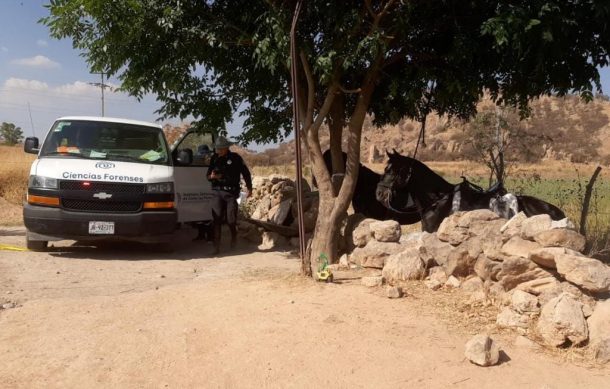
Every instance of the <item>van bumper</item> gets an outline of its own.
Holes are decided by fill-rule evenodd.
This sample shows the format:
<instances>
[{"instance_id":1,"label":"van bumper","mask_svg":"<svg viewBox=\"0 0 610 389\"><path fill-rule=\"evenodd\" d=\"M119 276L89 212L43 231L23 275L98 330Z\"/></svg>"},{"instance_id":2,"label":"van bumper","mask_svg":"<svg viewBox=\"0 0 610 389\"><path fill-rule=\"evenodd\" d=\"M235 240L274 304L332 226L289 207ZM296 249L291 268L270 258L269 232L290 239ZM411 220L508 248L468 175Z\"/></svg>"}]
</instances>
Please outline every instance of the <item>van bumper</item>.
<instances>
[{"instance_id":1,"label":"van bumper","mask_svg":"<svg viewBox=\"0 0 610 389\"><path fill-rule=\"evenodd\" d=\"M58 208L31 205L26 203L23 209L24 223L28 231L28 239L33 240L77 240L81 241L104 240L124 240L151 243L157 243L170 240L177 226L177 210L150 211L126 214L76 212L68 211ZM115 226L114 235L89 235L89 221L114 222Z\"/></svg>"}]
</instances>

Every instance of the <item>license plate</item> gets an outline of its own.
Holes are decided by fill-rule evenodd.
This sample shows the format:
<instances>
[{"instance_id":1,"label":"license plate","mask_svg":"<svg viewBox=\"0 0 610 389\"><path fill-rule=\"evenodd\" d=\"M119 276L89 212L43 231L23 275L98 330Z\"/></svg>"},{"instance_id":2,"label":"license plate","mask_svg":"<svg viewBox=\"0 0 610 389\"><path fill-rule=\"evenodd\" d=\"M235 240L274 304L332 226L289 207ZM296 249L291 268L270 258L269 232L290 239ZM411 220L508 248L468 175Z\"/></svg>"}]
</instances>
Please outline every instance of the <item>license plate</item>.
<instances>
[{"instance_id":1,"label":"license plate","mask_svg":"<svg viewBox=\"0 0 610 389\"><path fill-rule=\"evenodd\" d=\"M114 222L106 222L94 221L90 221L89 224L89 234L114 234L114 230L115 226Z\"/></svg>"}]
</instances>

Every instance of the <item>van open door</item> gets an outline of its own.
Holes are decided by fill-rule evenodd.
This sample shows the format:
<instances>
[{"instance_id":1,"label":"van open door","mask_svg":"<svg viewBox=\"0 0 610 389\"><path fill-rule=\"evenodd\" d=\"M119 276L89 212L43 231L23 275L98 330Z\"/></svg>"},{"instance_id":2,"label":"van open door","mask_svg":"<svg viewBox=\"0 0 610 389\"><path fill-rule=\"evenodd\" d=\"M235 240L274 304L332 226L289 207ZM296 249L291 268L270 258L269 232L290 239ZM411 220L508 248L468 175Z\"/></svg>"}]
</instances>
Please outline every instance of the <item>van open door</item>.
<instances>
[{"instance_id":1,"label":"van open door","mask_svg":"<svg viewBox=\"0 0 610 389\"><path fill-rule=\"evenodd\" d=\"M212 220L211 204L212 194L211 184L206 177L207 171L214 148L214 136L210 133L204 133L188 130L172 147L172 154L174 165L174 183L176 205L179 223L206 221ZM190 155L190 161L185 161L178 156Z\"/></svg>"}]
</instances>

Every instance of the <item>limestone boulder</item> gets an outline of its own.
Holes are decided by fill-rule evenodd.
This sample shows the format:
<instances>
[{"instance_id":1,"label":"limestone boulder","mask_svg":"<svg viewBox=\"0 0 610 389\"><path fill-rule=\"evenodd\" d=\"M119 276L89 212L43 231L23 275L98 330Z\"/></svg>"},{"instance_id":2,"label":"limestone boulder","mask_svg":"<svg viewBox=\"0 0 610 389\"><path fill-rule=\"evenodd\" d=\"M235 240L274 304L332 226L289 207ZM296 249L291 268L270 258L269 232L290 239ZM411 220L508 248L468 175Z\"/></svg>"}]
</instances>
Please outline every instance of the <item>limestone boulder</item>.
<instances>
[{"instance_id":1,"label":"limestone boulder","mask_svg":"<svg viewBox=\"0 0 610 389\"><path fill-rule=\"evenodd\" d=\"M403 291L401 287L388 285L386 288L386 296L391 299L401 298L403 295Z\"/></svg>"},{"instance_id":2,"label":"limestone boulder","mask_svg":"<svg viewBox=\"0 0 610 389\"><path fill-rule=\"evenodd\" d=\"M488 280L497 281L497 275L501 269L502 263L497 261L492 260L483 254L478 256L474 266L474 272L483 280Z\"/></svg>"},{"instance_id":3,"label":"limestone boulder","mask_svg":"<svg viewBox=\"0 0 610 389\"><path fill-rule=\"evenodd\" d=\"M540 311L538 304L538 298L532 294L519 290L513 290L511 294L511 306L514 311L523 314L535 313Z\"/></svg>"},{"instance_id":4,"label":"limestone boulder","mask_svg":"<svg viewBox=\"0 0 610 389\"><path fill-rule=\"evenodd\" d=\"M586 341L589 335L587 323L582 310L582 304L574 299L566 293L562 294L546 303L543 307L536 327L539 333L548 345L558 347L564 345L567 341L572 345L578 345Z\"/></svg>"},{"instance_id":5,"label":"limestone boulder","mask_svg":"<svg viewBox=\"0 0 610 389\"><path fill-rule=\"evenodd\" d=\"M450 252L446 262L444 266L445 270L447 276L452 276L465 277L469 275L474 273L474 266L476 261L476 257L472 257L467 247L461 245L456 247Z\"/></svg>"},{"instance_id":6,"label":"limestone boulder","mask_svg":"<svg viewBox=\"0 0 610 389\"><path fill-rule=\"evenodd\" d=\"M497 317L496 324L501 327L508 328L528 328L531 320L529 316L515 311L509 307L504 307Z\"/></svg>"},{"instance_id":7,"label":"limestone boulder","mask_svg":"<svg viewBox=\"0 0 610 389\"><path fill-rule=\"evenodd\" d=\"M478 222L482 221L486 222L499 219L501 218L494 212L488 209L476 209L478 210L469 211L462 214L457 221L457 227L470 228L473 222Z\"/></svg>"},{"instance_id":8,"label":"limestone boulder","mask_svg":"<svg viewBox=\"0 0 610 389\"><path fill-rule=\"evenodd\" d=\"M283 225L291 211L292 202L290 200L286 200L281 202L269 210L267 218L269 222L279 225Z\"/></svg>"},{"instance_id":9,"label":"limestone boulder","mask_svg":"<svg viewBox=\"0 0 610 389\"><path fill-rule=\"evenodd\" d=\"M363 247L367 245L371 241L373 237L370 227L371 224L376 222L376 220L368 218L362 220L356 224L354 229L352 233L352 240L353 244L357 247Z\"/></svg>"},{"instance_id":10,"label":"limestone boulder","mask_svg":"<svg viewBox=\"0 0 610 389\"><path fill-rule=\"evenodd\" d=\"M478 276L474 276L474 277L469 278L462 282L461 286L462 290L472 294L472 293L483 292L484 288L484 282Z\"/></svg>"},{"instance_id":11,"label":"limestone boulder","mask_svg":"<svg viewBox=\"0 0 610 389\"><path fill-rule=\"evenodd\" d=\"M371 223L369 226L370 231L376 240L382 242L399 242L401 235L401 229L400 225L397 221L391 220L387 220L385 221L379 221Z\"/></svg>"},{"instance_id":12,"label":"limestone boulder","mask_svg":"<svg viewBox=\"0 0 610 389\"><path fill-rule=\"evenodd\" d=\"M544 247L565 247L580 252L584 251L585 245L585 237L575 231L568 229L553 229L540 232L534 236L534 240Z\"/></svg>"},{"instance_id":13,"label":"limestone boulder","mask_svg":"<svg viewBox=\"0 0 610 389\"><path fill-rule=\"evenodd\" d=\"M500 352L500 348L494 340L487 335L479 334L474 337L467 342L465 348L465 357L473 363L480 366L491 366L496 364L499 362Z\"/></svg>"},{"instance_id":14,"label":"limestone boulder","mask_svg":"<svg viewBox=\"0 0 610 389\"><path fill-rule=\"evenodd\" d=\"M446 262L450 252L455 248L451 244L442 241L438 238L436 233L424 233L421 238L423 245L424 251L423 249L422 257L429 267L437 265L444 265Z\"/></svg>"},{"instance_id":15,"label":"limestone boulder","mask_svg":"<svg viewBox=\"0 0 610 389\"><path fill-rule=\"evenodd\" d=\"M375 240L371 240L367 245L361 248L359 247L354 250L349 259L354 263L363 267L366 267L382 269L384 266L386 257L399 252L403 249L398 243L390 242L379 242Z\"/></svg>"},{"instance_id":16,"label":"limestone boulder","mask_svg":"<svg viewBox=\"0 0 610 389\"><path fill-rule=\"evenodd\" d=\"M503 245L501 250L502 254L509 256L515 256L524 258L528 258L530 252L537 249L541 247L538 243L526 240L518 236L513 236Z\"/></svg>"},{"instance_id":17,"label":"limestone boulder","mask_svg":"<svg viewBox=\"0 0 610 389\"><path fill-rule=\"evenodd\" d=\"M420 250L416 247L410 247L403 251L392 255L386 258L382 273L385 280L391 285L395 284L402 281L424 279L426 269L424 262L420 256Z\"/></svg>"},{"instance_id":18,"label":"limestone boulder","mask_svg":"<svg viewBox=\"0 0 610 389\"><path fill-rule=\"evenodd\" d=\"M553 276L549 276L543 278L535 279L518 284L514 289L520 290L535 296L540 296L540 295L553 290L558 290L557 294L549 298L546 298L545 302L549 300L550 298L555 297L561 293L560 282Z\"/></svg>"},{"instance_id":19,"label":"limestone boulder","mask_svg":"<svg viewBox=\"0 0 610 389\"><path fill-rule=\"evenodd\" d=\"M428 279L432 281L435 281L442 285L443 284L447 281L447 276L443 267L439 266L437 266L429 269Z\"/></svg>"},{"instance_id":20,"label":"limestone boulder","mask_svg":"<svg viewBox=\"0 0 610 389\"><path fill-rule=\"evenodd\" d=\"M524 212L520 212L514 216L503 224L500 229L501 233L508 236L512 236L517 235L521 233L521 228L523 221L527 219L527 217Z\"/></svg>"},{"instance_id":21,"label":"limestone boulder","mask_svg":"<svg viewBox=\"0 0 610 389\"><path fill-rule=\"evenodd\" d=\"M282 248L287 246L287 242L286 238L279 234L275 232L266 231L262 233L262 241L258 248L260 250L272 250Z\"/></svg>"},{"instance_id":22,"label":"limestone boulder","mask_svg":"<svg viewBox=\"0 0 610 389\"><path fill-rule=\"evenodd\" d=\"M555 257L564 254L568 254L578 256L584 256L576 251L562 247L541 247L541 248L534 250L530 252L528 257L530 260L543 267L551 269L556 269Z\"/></svg>"},{"instance_id":23,"label":"limestone boulder","mask_svg":"<svg viewBox=\"0 0 610 389\"><path fill-rule=\"evenodd\" d=\"M545 231L551 229L551 225L552 221L551 217L547 214L541 214L530 217L526 219L522 222L520 234L523 239L532 240L534 239L534 236L540 232Z\"/></svg>"},{"instance_id":24,"label":"limestone boulder","mask_svg":"<svg viewBox=\"0 0 610 389\"><path fill-rule=\"evenodd\" d=\"M555 257L555 261L557 266L557 270L566 280L587 290L594 293L602 293L610 291L610 266L606 265L600 261L595 259L577 255L565 254L560 254Z\"/></svg>"},{"instance_id":25,"label":"limestone boulder","mask_svg":"<svg viewBox=\"0 0 610 389\"><path fill-rule=\"evenodd\" d=\"M505 224L505 219L497 219L489 221L476 220L472 221L468 230L469 236L474 236L485 237L486 240L495 235L501 235L500 231L501 227Z\"/></svg>"},{"instance_id":26,"label":"limestone boulder","mask_svg":"<svg viewBox=\"0 0 610 389\"><path fill-rule=\"evenodd\" d=\"M610 341L610 299L597 303L592 315L587 320L589 330L590 344L593 344L606 341Z\"/></svg>"},{"instance_id":27,"label":"limestone boulder","mask_svg":"<svg viewBox=\"0 0 610 389\"><path fill-rule=\"evenodd\" d=\"M457 212L445 218L439 227L437 233L438 238L442 241L447 242L453 245L458 245L464 241L469 238L468 228L463 227L459 227L458 224L459 220L463 213L464 212Z\"/></svg>"},{"instance_id":28,"label":"limestone boulder","mask_svg":"<svg viewBox=\"0 0 610 389\"><path fill-rule=\"evenodd\" d=\"M526 258L518 257L509 257L503 261L501 269L497 275L498 280L502 285L506 291L508 291L514 288L518 285L525 282L533 280L540 279L553 276L549 272L544 270Z\"/></svg>"}]
</instances>

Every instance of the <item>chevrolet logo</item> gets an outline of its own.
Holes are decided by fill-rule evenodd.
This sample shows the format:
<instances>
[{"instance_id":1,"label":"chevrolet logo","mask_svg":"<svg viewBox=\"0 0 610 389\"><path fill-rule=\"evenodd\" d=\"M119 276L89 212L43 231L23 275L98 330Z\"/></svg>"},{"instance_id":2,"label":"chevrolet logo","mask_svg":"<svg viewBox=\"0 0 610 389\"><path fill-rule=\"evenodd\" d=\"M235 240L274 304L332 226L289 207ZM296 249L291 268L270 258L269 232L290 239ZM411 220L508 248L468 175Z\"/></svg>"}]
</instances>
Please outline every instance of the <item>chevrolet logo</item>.
<instances>
[{"instance_id":1,"label":"chevrolet logo","mask_svg":"<svg viewBox=\"0 0 610 389\"><path fill-rule=\"evenodd\" d=\"M93 197L103 200L104 200L108 199L112 197L112 194L109 194L104 192L101 192L93 194Z\"/></svg>"}]
</instances>

